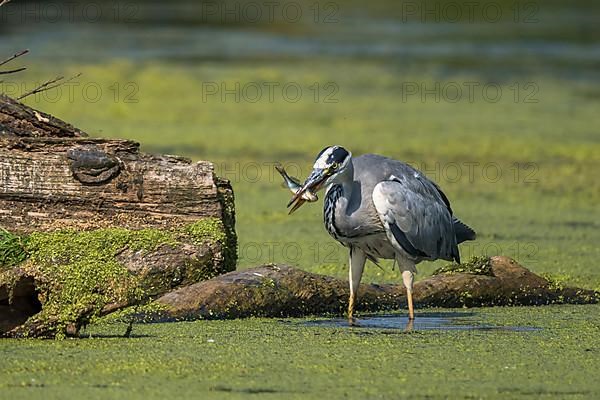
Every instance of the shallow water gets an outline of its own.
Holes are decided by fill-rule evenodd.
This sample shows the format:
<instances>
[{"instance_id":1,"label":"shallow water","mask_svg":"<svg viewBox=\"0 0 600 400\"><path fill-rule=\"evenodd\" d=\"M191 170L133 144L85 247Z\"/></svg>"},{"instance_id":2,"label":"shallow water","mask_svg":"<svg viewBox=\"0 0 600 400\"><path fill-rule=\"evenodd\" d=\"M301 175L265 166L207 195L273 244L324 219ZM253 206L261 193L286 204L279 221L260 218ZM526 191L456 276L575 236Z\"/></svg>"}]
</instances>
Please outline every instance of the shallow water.
<instances>
[{"instance_id":1,"label":"shallow water","mask_svg":"<svg viewBox=\"0 0 600 400\"><path fill-rule=\"evenodd\" d=\"M391 315L373 316L358 319L358 325L351 328L354 329L389 329L411 331L438 330L445 331L454 331L458 330L467 331L475 330L480 331L504 331L525 332L538 331L542 328L527 326L501 326L488 324L477 318L476 314L468 313L438 313L419 316L411 323L406 316ZM340 318L309 321L301 323L301 325L323 327L349 327L347 319Z\"/></svg>"}]
</instances>

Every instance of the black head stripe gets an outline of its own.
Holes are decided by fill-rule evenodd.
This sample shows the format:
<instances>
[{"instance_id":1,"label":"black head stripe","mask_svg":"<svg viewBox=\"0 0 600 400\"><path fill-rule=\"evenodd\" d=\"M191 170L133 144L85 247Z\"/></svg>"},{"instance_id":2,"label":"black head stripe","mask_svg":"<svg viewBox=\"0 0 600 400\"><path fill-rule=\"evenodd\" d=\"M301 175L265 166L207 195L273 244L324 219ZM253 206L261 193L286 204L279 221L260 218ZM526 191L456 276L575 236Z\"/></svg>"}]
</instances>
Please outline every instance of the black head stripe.
<instances>
[{"instance_id":1,"label":"black head stripe","mask_svg":"<svg viewBox=\"0 0 600 400\"><path fill-rule=\"evenodd\" d=\"M331 153L328 158L326 163L331 164L335 162L339 164L342 164L346 159L349 155L348 151L347 151L342 147L336 146L332 153Z\"/></svg>"}]
</instances>

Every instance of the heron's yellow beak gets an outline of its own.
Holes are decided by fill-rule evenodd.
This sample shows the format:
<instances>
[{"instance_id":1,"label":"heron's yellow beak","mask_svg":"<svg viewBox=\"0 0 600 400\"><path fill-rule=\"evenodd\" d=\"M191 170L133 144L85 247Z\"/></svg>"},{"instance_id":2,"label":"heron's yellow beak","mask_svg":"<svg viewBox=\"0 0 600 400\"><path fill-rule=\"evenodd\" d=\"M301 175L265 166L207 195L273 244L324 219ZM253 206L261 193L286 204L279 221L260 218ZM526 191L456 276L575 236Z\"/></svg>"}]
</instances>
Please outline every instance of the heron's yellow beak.
<instances>
[{"instance_id":1,"label":"heron's yellow beak","mask_svg":"<svg viewBox=\"0 0 600 400\"><path fill-rule=\"evenodd\" d=\"M328 177L324 169L315 169L306 180L302 187L296 192L290 201L287 206L288 208L293 205L289 212L291 214L301 207L306 201L302 197L305 192L309 191L313 193L317 193L322 187L322 186Z\"/></svg>"}]
</instances>

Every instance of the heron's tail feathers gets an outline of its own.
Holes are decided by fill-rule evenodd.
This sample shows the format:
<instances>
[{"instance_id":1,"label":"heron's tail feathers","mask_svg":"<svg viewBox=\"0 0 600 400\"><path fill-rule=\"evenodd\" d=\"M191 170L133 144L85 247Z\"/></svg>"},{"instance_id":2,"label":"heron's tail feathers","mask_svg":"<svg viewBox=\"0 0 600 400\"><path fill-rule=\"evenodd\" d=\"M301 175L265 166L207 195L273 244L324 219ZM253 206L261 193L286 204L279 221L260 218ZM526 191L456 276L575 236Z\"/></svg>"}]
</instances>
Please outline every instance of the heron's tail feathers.
<instances>
[{"instance_id":1,"label":"heron's tail feathers","mask_svg":"<svg viewBox=\"0 0 600 400\"><path fill-rule=\"evenodd\" d=\"M458 244L468 240L475 240L476 236L476 232L471 228L458 219L454 217L453 222L456 238Z\"/></svg>"}]
</instances>

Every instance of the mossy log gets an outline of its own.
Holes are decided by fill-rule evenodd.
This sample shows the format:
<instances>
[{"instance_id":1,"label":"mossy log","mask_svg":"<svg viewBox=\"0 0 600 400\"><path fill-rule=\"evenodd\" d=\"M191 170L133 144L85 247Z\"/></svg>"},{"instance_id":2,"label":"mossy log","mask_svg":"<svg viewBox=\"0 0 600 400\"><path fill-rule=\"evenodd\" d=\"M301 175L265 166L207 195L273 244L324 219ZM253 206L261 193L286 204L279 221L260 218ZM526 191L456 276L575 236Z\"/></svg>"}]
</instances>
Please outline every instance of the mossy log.
<instances>
[{"instance_id":1,"label":"mossy log","mask_svg":"<svg viewBox=\"0 0 600 400\"><path fill-rule=\"evenodd\" d=\"M205 319L219 319L253 317L296 317L323 314L343 314L346 310L349 292L348 282L331 277L319 275L282 265L266 265L256 268L233 272L169 292L156 301L162 310L143 317L152 320ZM452 265L427 278L416 283L414 289L414 299L419 307L467 307L517 305L537 305L557 303L571 303L582 304L599 302L600 294L591 290L565 287L534 274L510 258L505 257L478 258L465 265ZM359 291L358 311L368 312L406 308L406 292L402 284L361 284Z\"/></svg>"},{"instance_id":2,"label":"mossy log","mask_svg":"<svg viewBox=\"0 0 600 400\"><path fill-rule=\"evenodd\" d=\"M194 163L181 157L145 154L139 151L139 144L128 140L92 139L84 132L58 119L0 94L0 229L0 300L0 336L50 336L73 332L92 317L145 301L175 288L233 270L236 263L236 241L233 191L229 182L216 176L211 162L203 161Z\"/></svg>"}]
</instances>

